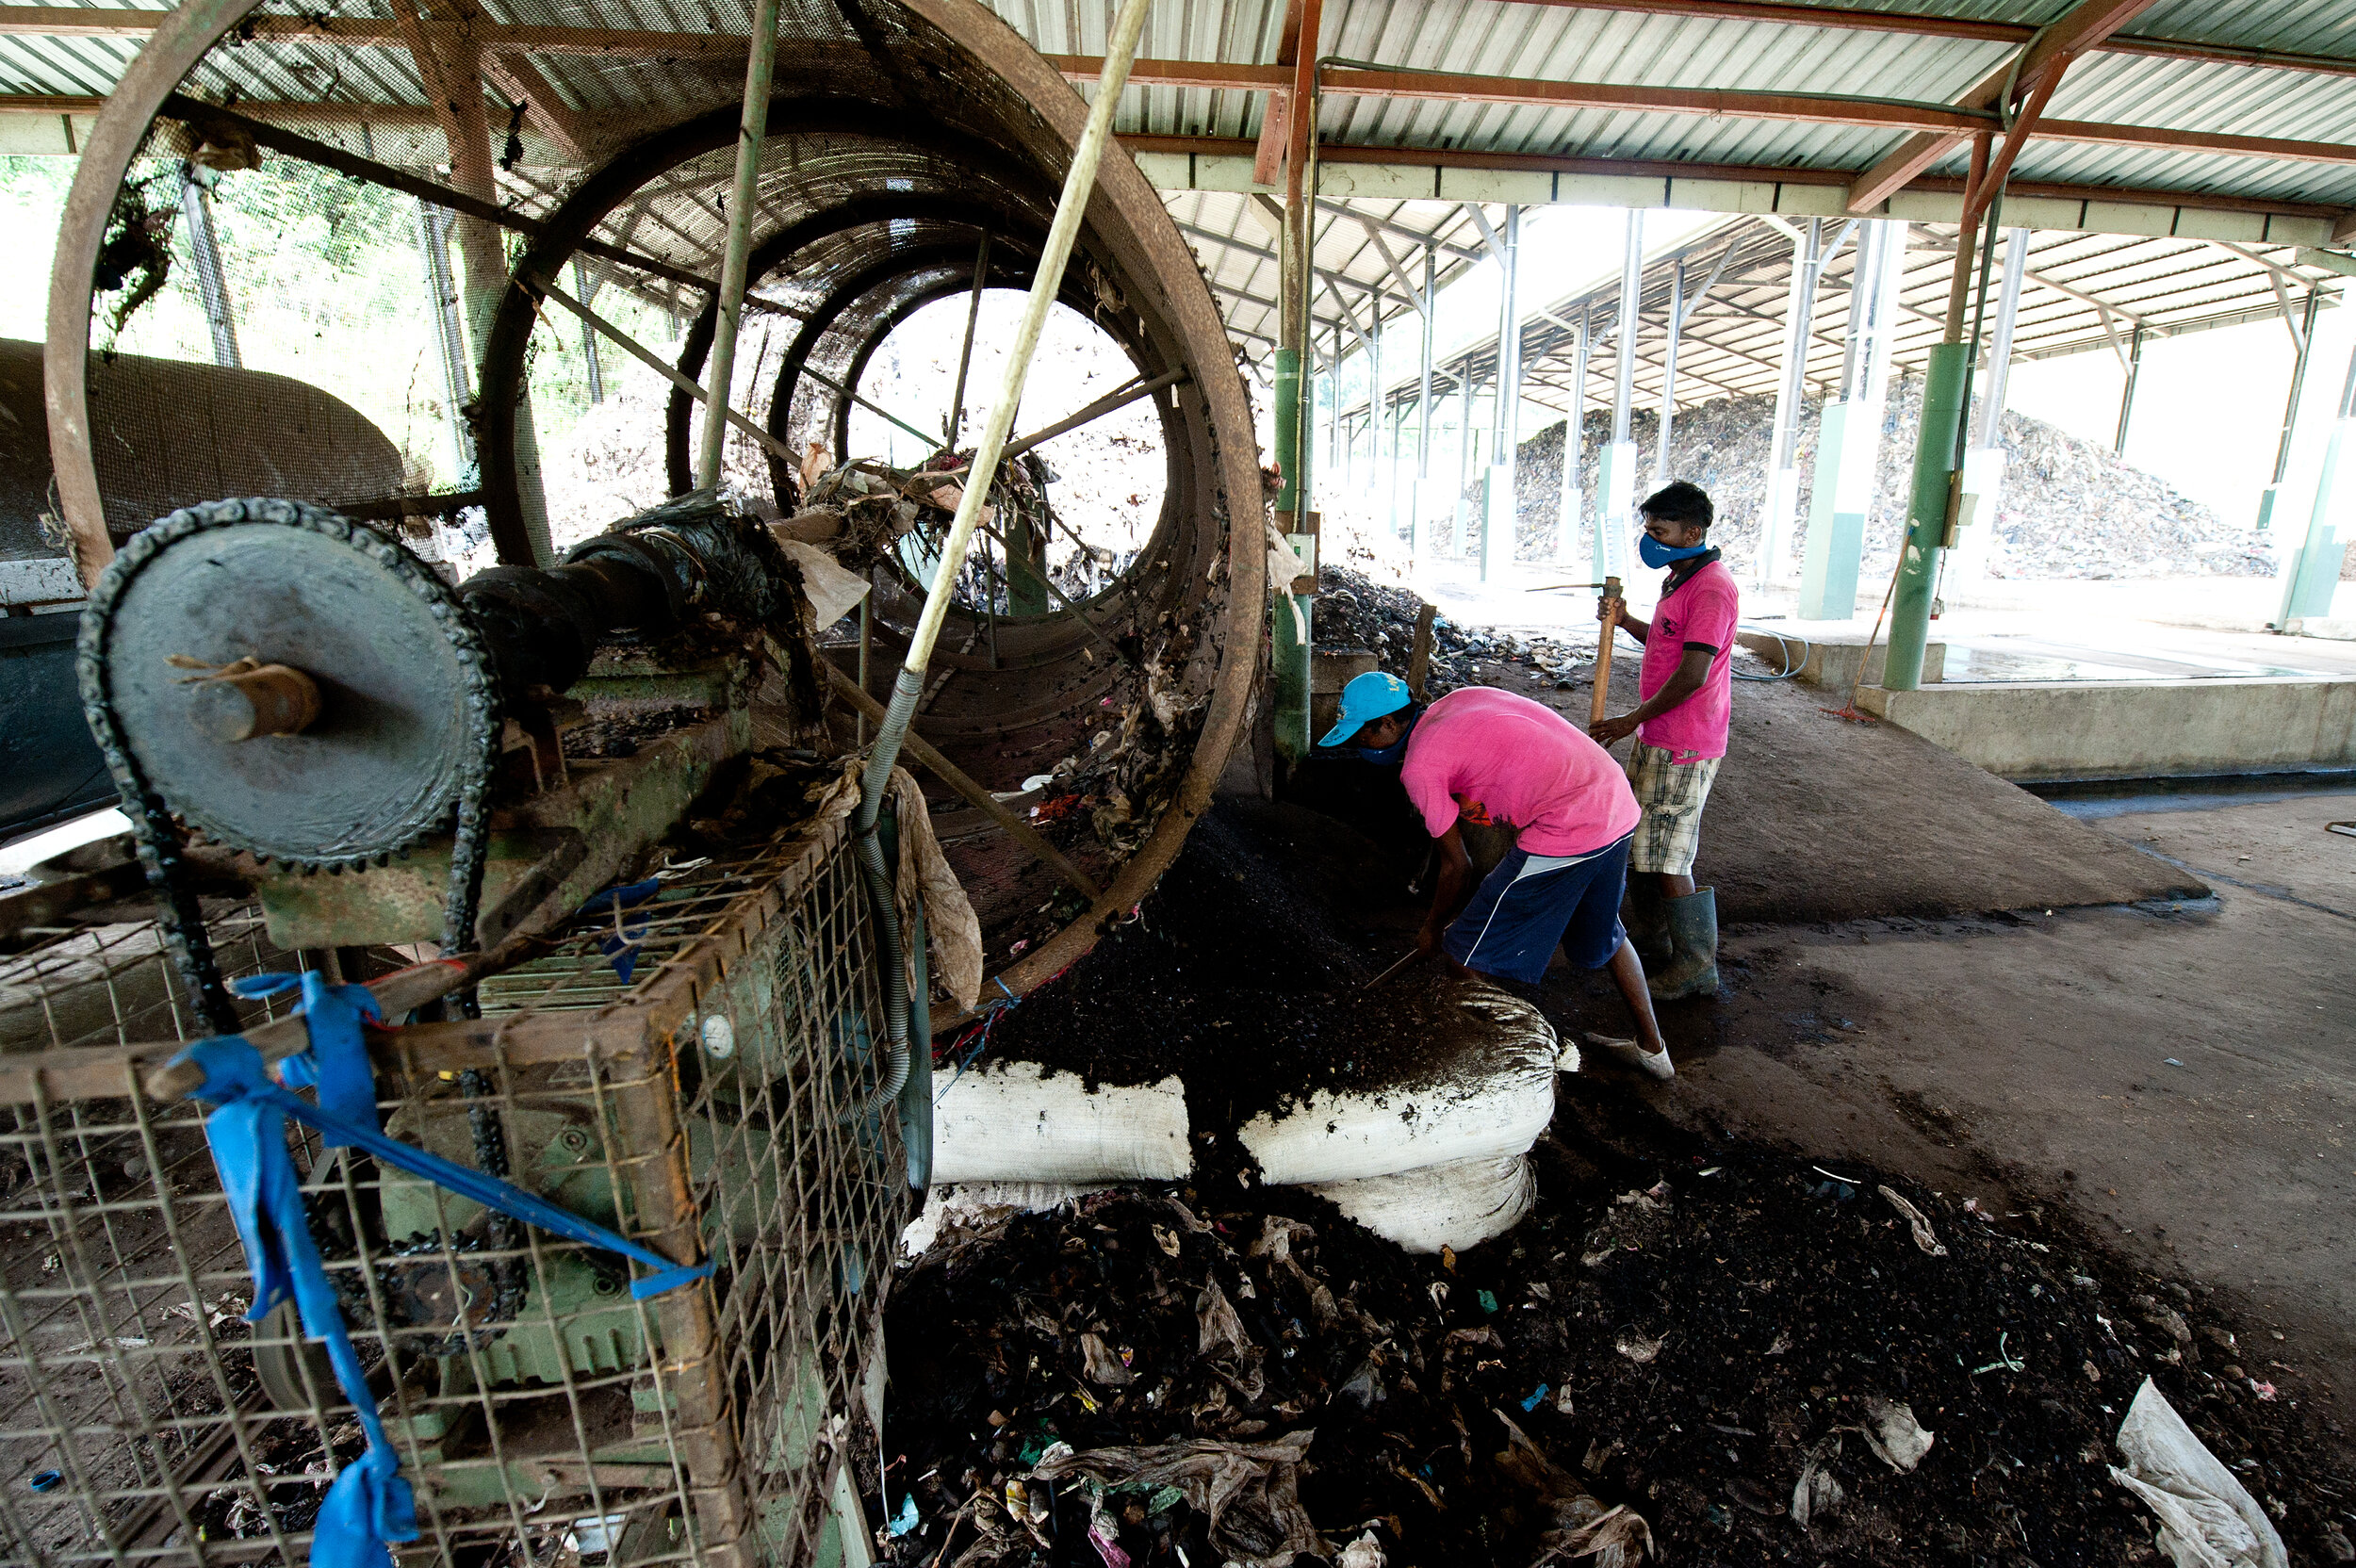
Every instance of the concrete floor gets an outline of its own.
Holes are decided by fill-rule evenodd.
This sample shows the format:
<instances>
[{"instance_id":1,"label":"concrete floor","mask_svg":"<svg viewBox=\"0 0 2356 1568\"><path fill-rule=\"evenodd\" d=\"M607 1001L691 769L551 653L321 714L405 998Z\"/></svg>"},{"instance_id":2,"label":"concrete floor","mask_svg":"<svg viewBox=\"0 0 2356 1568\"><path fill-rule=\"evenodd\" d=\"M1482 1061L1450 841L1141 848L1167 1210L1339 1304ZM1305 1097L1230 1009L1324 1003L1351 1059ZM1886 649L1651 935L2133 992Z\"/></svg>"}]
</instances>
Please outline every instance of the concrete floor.
<instances>
[{"instance_id":1,"label":"concrete floor","mask_svg":"<svg viewBox=\"0 0 2356 1568\"><path fill-rule=\"evenodd\" d=\"M2274 580L2250 577L2145 580L1998 581L1944 592L1946 609L1931 634L1977 658L1957 661L1957 675L1984 678L2143 678L2282 672L2345 678L2356 675L2356 641L2268 633L2282 590ZM1575 580L1580 573L1534 563L1516 563L1499 581L1484 583L1466 564L1434 559L1417 568L1416 585L1443 612L1466 625L1594 636L1593 595L1540 592L1542 585ZM1888 580L1861 585L1857 615L1851 621L1795 621L1796 589L1781 585L1761 589L1742 580L1745 621L1797 633L1864 639L1872 629ZM1628 580L1628 600L1638 613L1649 613L1661 574L1639 568ZM2356 590L2340 598L2341 614L2356 613Z\"/></svg>"},{"instance_id":2,"label":"concrete floor","mask_svg":"<svg viewBox=\"0 0 2356 1568\"><path fill-rule=\"evenodd\" d=\"M1626 1086L1678 1119L1833 1159L1850 1155L2008 1207L2059 1201L2122 1252L2160 1273L2213 1286L2244 1345L2243 1361L2345 1423L2356 1349L2356 839L2326 832L2327 822L2356 818L2356 793L2111 814L2094 827L2192 871L2217 890L2214 906L2163 911L2097 906L2004 921L1855 922L1826 929L1759 924L1726 934L1721 997L1664 1010L1680 1073L1674 1085ZM1609 1021L1612 1004L1591 984L1559 975L1548 990L1572 1018Z\"/></svg>"}]
</instances>

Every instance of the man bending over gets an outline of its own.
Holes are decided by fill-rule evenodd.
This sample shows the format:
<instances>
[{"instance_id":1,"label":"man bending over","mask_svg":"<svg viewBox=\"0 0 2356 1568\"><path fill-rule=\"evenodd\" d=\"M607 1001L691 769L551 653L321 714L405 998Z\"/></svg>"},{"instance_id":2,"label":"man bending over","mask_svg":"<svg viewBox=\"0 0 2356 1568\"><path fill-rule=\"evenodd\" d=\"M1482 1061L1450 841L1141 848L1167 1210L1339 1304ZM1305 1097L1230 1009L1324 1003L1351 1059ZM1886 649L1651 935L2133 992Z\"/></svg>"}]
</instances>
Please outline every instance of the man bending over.
<instances>
[{"instance_id":1,"label":"man bending over","mask_svg":"<svg viewBox=\"0 0 2356 1568\"><path fill-rule=\"evenodd\" d=\"M1588 1036L1589 1042L1661 1079L1675 1074L1654 1015L1643 967L1619 921L1630 841L1641 813L1627 778L1603 748L1556 712L1530 699L1490 687L1464 687L1416 710L1402 680L1376 671L1355 678L1343 692L1338 723L1319 743L1401 755L1402 784L1439 846L1439 874L1431 910L1417 940L1425 954L1441 951L1460 968L1535 986L1558 945L1577 968L1609 970L1631 1014L1636 1040ZM1461 828L1463 823L1511 827L1517 842L1450 922L1473 879Z\"/></svg>"}]
</instances>

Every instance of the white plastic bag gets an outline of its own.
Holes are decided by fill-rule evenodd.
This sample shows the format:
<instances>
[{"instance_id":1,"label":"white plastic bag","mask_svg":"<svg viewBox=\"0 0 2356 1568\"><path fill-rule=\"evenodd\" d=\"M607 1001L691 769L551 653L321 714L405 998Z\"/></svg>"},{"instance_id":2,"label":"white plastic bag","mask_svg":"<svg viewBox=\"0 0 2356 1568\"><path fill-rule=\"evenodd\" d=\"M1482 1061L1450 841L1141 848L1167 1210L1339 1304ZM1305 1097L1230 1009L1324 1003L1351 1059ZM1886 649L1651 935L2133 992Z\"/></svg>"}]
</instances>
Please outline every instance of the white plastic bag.
<instances>
[{"instance_id":1,"label":"white plastic bag","mask_svg":"<svg viewBox=\"0 0 2356 1568\"><path fill-rule=\"evenodd\" d=\"M1526 1152L1437 1164L1403 1173L1314 1184L1310 1190L1333 1202L1347 1217L1411 1253L1434 1254L1445 1247L1461 1251L1499 1235L1525 1218L1535 1203L1535 1178Z\"/></svg>"},{"instance_id":2,"label":"white plastic bag","mask_svg":"<svg viewBox=\"0 0 2356 1568\"><path fill-rule=\"evenodd\" d=\"M2129 1464L2125 1470L2113 1466L2109 1474L2148 1504L2162 1523L2157 1544L2178 1568L2288 1568L2285 1548L2274 1526L2250 1494L2203 1445L2147 1377L2121 1425L2115 1442Z\"/></svg>"},{"instance_id":3,"label":"white plastic bag","mask_svg":"<svg viewBox=\"0 0 2356 1568\"><path fill-rule=\"evenodd\" d=\"M1281 1115L1260 1114L1239 1131L1240 1139L1270 1184L1310 1184L1395 1175L1432 1166L1525 1153L1551 1120L1561 1045L1555 1032L1535 1008L1502 991L1483 987L1470 990L1460 1004L1490 1026L1457 1059L1408 1085L1339 1093L1321 1089Z\"/></svg>"},{"instance_id":4,"label":"white plastic bag","mask_svg":"<svg viewBox=\"0 0 2356 1568\"><path fill-rule=\"evenodd\" d=\"M1102 1186L1059 1183L1006 1182L936 1185L929 1190L924 1209L904 1228L900 1243L903 1258L916 1258L944 1240L954 1241L994 1226L1021 1212L1046 1212L1106 1188Z\"/></svg>"},{"instance_id":5,"label":"white plastic bag","mask_svg":"<svg viewBox=\"0 0 2356 1568\"><path fill-rule=\"evenodd\" d=\"M1121 1181L1181 1181L1192 1173L1191 1145L1184 1086L1175 1075L1153 1086L1084 1087L1081 1078L1068 1072L1047 1073L1036 1063L1009 1062L970 1069L939 1091L935 1108L932 1179L935 1184L987 1182L1108 1184Z\"/></svg>"}]
</instances>

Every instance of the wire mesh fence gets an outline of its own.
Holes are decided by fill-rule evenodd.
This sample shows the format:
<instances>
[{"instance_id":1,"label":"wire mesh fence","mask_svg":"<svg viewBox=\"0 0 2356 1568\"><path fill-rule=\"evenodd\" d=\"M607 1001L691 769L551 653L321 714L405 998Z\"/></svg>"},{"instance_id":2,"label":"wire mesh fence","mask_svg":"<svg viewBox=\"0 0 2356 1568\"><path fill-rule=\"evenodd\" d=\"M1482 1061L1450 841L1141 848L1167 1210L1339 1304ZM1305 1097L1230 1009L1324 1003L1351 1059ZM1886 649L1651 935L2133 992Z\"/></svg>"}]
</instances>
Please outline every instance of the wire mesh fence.
<instances>
[{"instance_id":1,"label":"wire mesh fence","mask_svg":"<svg viewBox=\"0 0 2356 1568\"><path fill-rule=\"evenodd\" d=\"M419 1024L377 1038L379 1108L389 1135L483 1169L677 1260L715 1259L714 1279L642 1302L629 1287L643 1266L522 1225L425 1181L289 1128L311 1228L417 1508L420 1537L400 1560L470 1563L821 1561L841 1549L833 1506L844 1464L874 1477L881 1293L908 1190L894 1107L875 1102L883 1023L866 905L842 823L665 870L637 903L574 929L542 956L484 985L482 1020ZM365 1440L318 1343L303 1340L288 1308L246 1323L253 1287L195 1102L152 1101L139 1083L142 1043L180 1037L187 1021L150 922L41 933L0 966L0 1557L41 1564L303 1562L325 1489ZM212 911L225 971L293 969L251 907Z\"/></svg>"}]
</instances>

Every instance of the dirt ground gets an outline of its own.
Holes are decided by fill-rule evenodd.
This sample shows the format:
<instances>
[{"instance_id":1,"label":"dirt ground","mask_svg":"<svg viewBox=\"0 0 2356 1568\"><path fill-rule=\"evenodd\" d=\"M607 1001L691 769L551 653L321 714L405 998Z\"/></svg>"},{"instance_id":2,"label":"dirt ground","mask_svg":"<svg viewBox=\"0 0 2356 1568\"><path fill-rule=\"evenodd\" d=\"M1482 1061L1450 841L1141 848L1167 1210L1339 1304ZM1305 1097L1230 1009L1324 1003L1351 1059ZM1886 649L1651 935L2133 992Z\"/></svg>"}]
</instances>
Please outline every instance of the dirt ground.
<instances>
[{"instance_id":1,"label":"dirt ground","mask_svg":"<svg viewBox=\"0 0 2356 1568\"><path fill-rule=\"evenodd\" d=\"M2347 1223L2356 1182L2356 974L2347 960L2356 915L2356 839L2325 831L2327 823L2356 818L2356 791L2250 803L2156 795L2142 812L2110 801L2081 820L1895 728L1835 721L1812 689L1748 682L1738 691L1732 745L1707 813L1696 878L1722 888L1721 995L1662 1010L1681 1075L1672 1086L1621 1085L1682 1124L1904 1170L1929 1184L2001 1189L2018 1203L2059 1199L2123 1255L2217 1289L2333 1423L2356 1419L2356 1234ZM1547 988L1561 1022L1600 1027L1620 1015L1607 985L1556 971ZM1509 665L1485 671L1494 683L1530 692L1583 723L1590 693L1545 690ZM1635 701L1615 678L1613 711Z\"/></svg>"},{"instance_id":2,"label":"dirt ground","mask_svg":"<svg viewBox=\"0 0 2356 1568\"><path fill-rule=\"evenodd\" d=\"M1681 1123L1907 1170L1928 1184L1993 1188L2009 1203L2060 1200L2124 1256L2215 1287L2274 1364L2337 1421L2348 1420L2348 1380L2356 1364L2356 1238L2346 1222L2356 1185L2356 978L2346 961L2356 907L2356 841L2324 831L2326 822L2356 816L2356 797L2316 794L2288 801L2109 817L2101 829L2190 867L2218 890L2214 906L2167 912L2111 907L1941 923L1882 921L1816 928L1754 925L1726 934L1720 997L1663 1010L1681 1074L1672 1086L1623 1086ZM1583 977L1555 976L1550 994L1568 1016L1609 1019L1609 997Z\"/></svg>"},{"instance_id":3,"label":"dirt ground","mask_svg":"<svg viewBox=\"0 0 2356 1568\"><path fill-rule=\"evenodd\" d=\"M1401 1463L1443 1496L1428 1512L1337 1427L1315 1454L1367 1479L1314 1499L1317 1520L1383 1517L1393 1561L1513 1561L1523 1507L1480 1453L1499 1441L1473 1402L1513 1418L1608 1502L1639 1509L1682 1561L2153 1562L2146 1523L2094 1462L2146 1371L2282 1519L2295 1562L2338 1560L2356 1522L2348 1382L2356 1373L2356 976L2347 962L2356 892L2356 840L2325 829L2356 815L2356 792L2267 799L2167 797L2060 809L1898 731L1829 718L1819 692L1746 684L1696 873L1723 891L1722 989L1661 1013L1680 1075L1663 1086L1599 1063L1562 1082L1556 1123L1539 1147L1540 1207L1522 1228L1431 1278L1521 1312L1488 1362L1415 1374L1454 1398L1393 1411ZM1847 1401L1893 1393L1905 1390L1970 1456L1957 1491L1882 1481L1852 1454L1840 1474L1858 1504L1839 1535L1795 1530L1782 1502ZM1013 1430L1102 1445L1116 1429L1081 1429L1062 1373L1042 1382L903 1388L927 1426L974 1429L929 1453L938 1480L1002 1436L968 1486L1021 1460ZM1415 907L1360 884L1289 943L1246 898L1229 902L1218 942L1279 953L1347 939L1365 958L1330 957L1334 976L1403 952ZM1405 883L1414 827L1356 764L1303 772L1284 812L1314 807L1394 845L1383 881ZM1623 1031L1623 1006L1601 977L1555 970L1539 1000L1561 1032ZM973 1253L952 1293L1023 1275L1026 1256L1092 1248L1104 1227L1085 1213L1005 1250ZM1919 1201L1949 1243L1996 1250L1925 1267L1871 1204L1884 1181ZM1272 835L1280 815L1248 834L1303 906L1336 872ZM1273 1188L1248 1199L1198 1172L1213 1220L1240 1235L1286 1203ZM1998 1394L1981 1331L2007 1322L2051 1334ZM941 1367L1022 1364L979 1317L941 1346ZM1589 694L1505 663L1475 672L1584 720ZM1677 1206L1680 1221L1623 1239L1620 1262L1596 1238L1646 1214L1637 1196ZM1212 1435L1198 1422L1121 1422L1131 1443ZM1464 1433L1461 1469L1407 1464L1408 1450ZM1485 1326L1457 1299L1432 1331L1450 1343ZM1141 1562L1168 1556L1152 1520L1120 1538ZM1296 1392L1302 1421L1336 1394L1311 1381ZM1463 1535L1468 1496L1503 1525ZM1804 1348L1790 1368L1747 1338ZM1334 1242L1339 1217L1299 1210ZM1535 1388L1579 1389L1573 1413ZM1357 1361L1335 1344L1334 1388Z\"/></svg>"}]
</instances>

